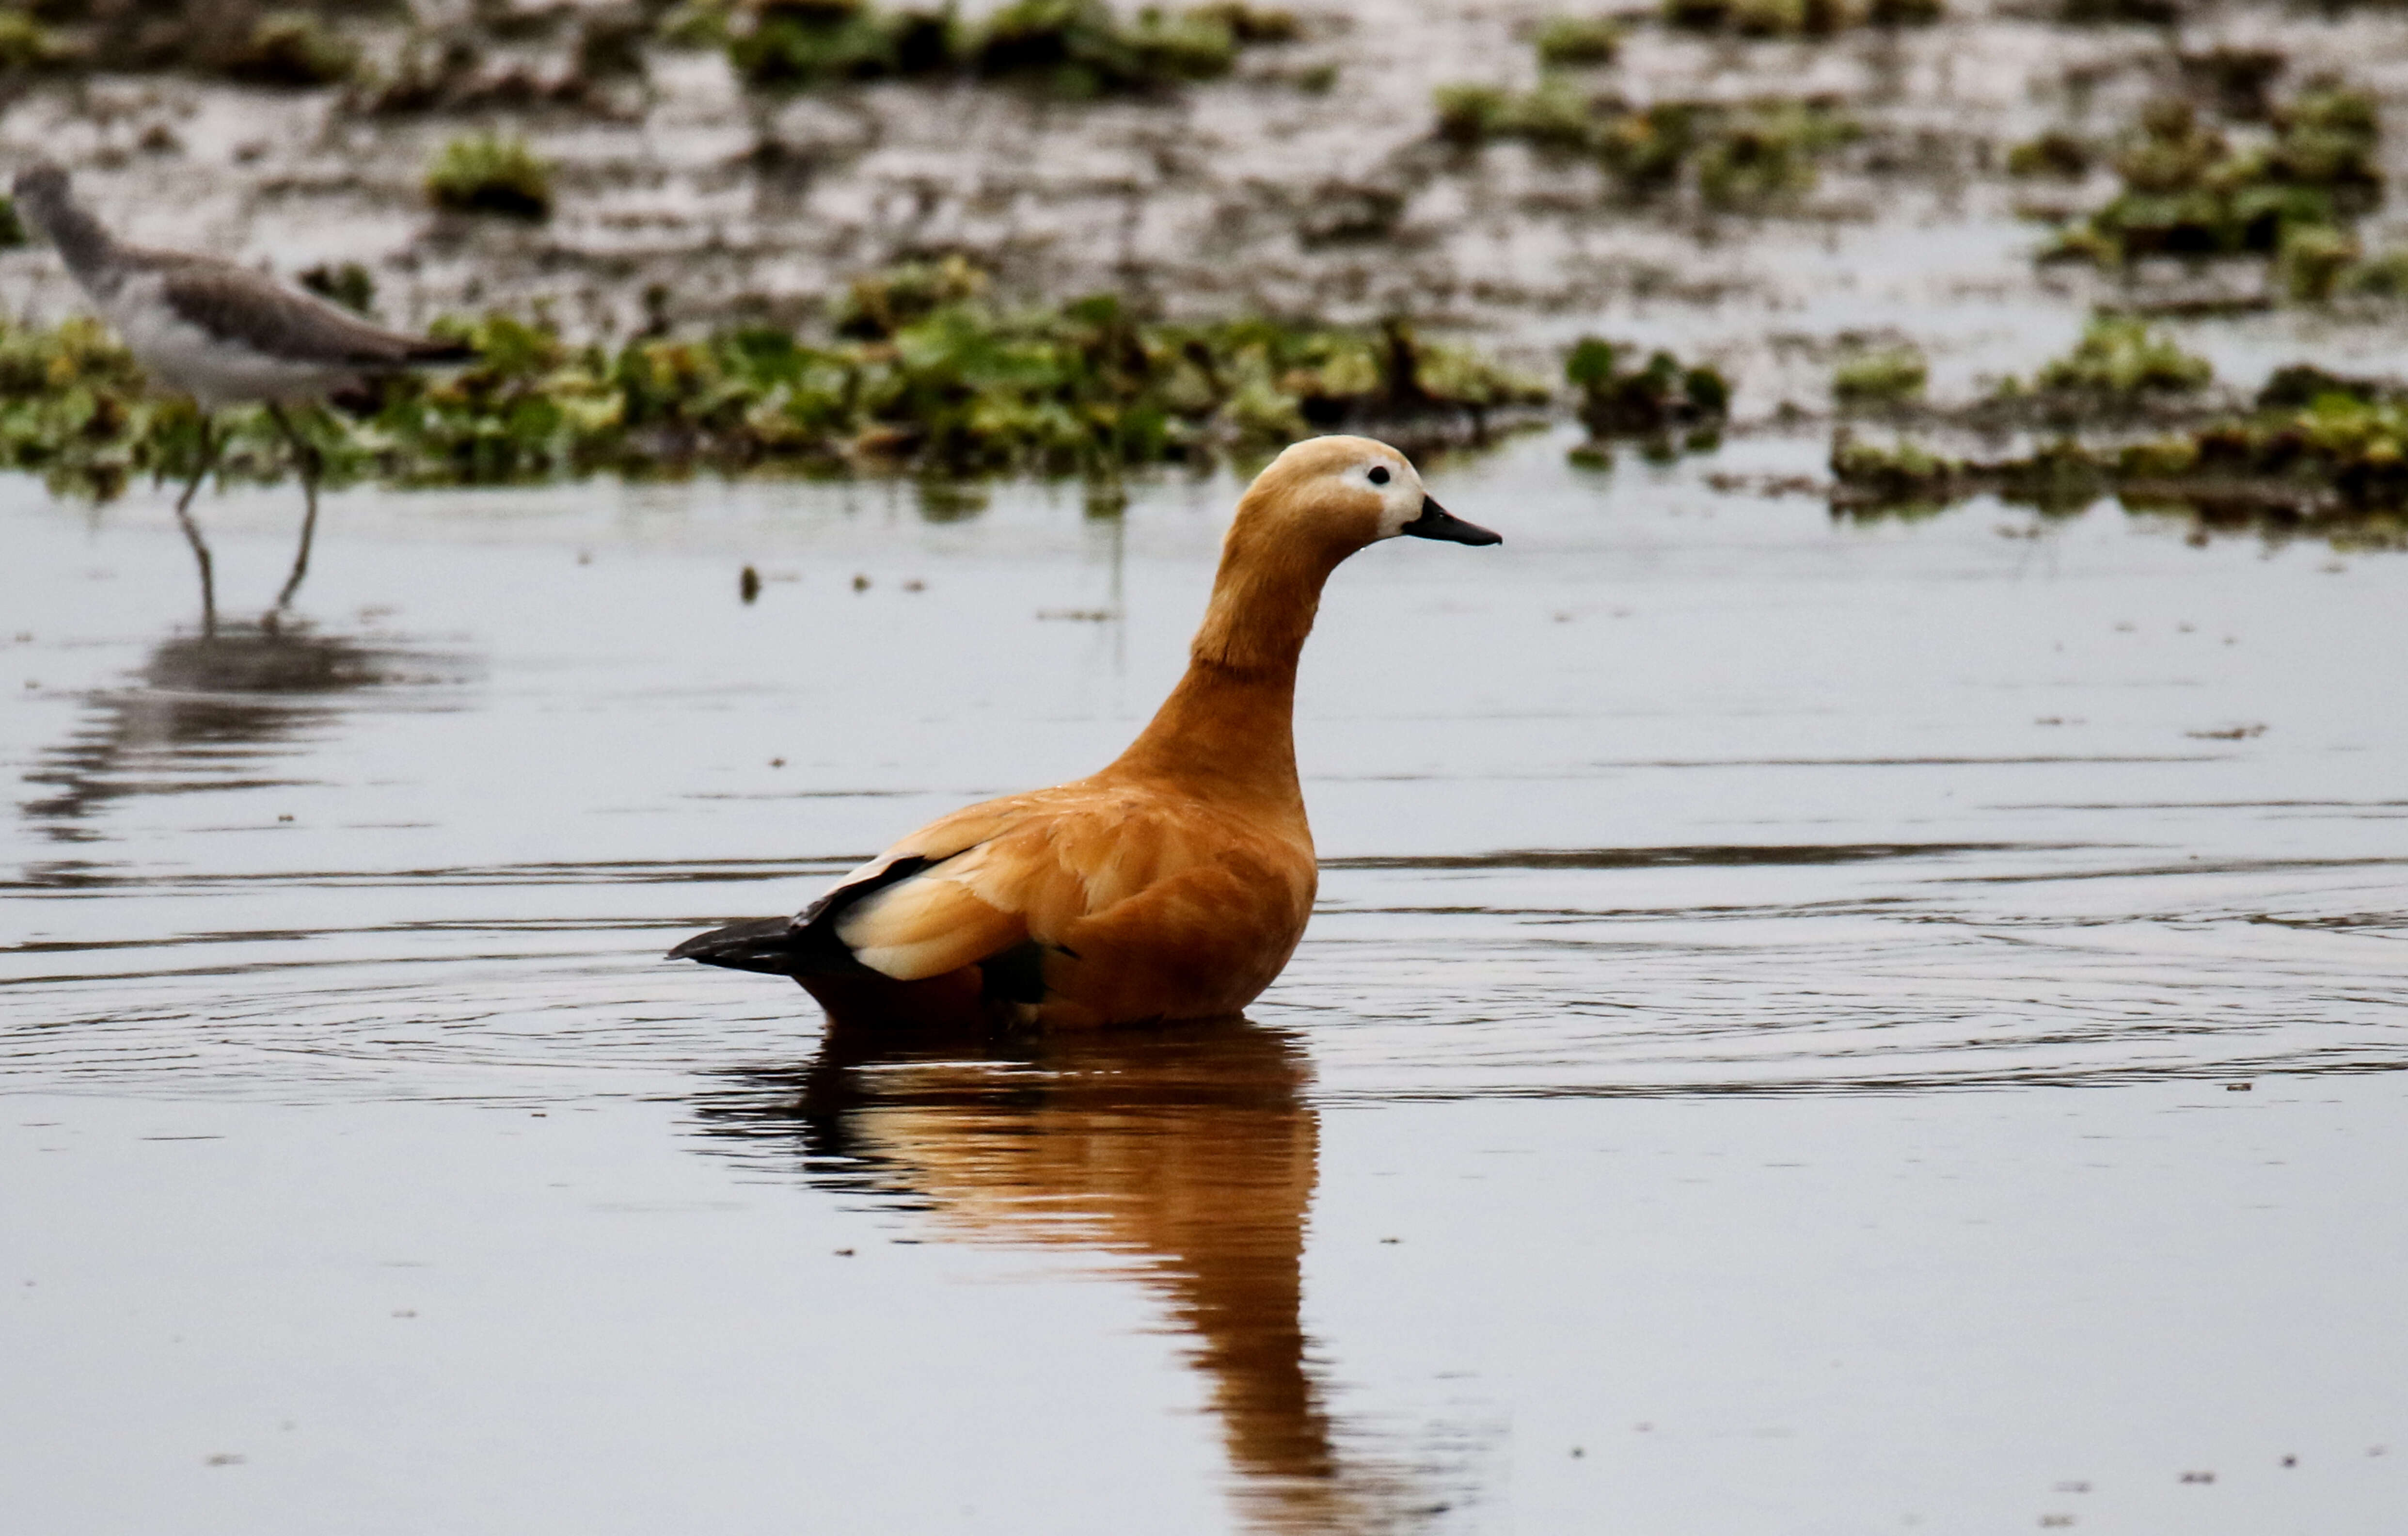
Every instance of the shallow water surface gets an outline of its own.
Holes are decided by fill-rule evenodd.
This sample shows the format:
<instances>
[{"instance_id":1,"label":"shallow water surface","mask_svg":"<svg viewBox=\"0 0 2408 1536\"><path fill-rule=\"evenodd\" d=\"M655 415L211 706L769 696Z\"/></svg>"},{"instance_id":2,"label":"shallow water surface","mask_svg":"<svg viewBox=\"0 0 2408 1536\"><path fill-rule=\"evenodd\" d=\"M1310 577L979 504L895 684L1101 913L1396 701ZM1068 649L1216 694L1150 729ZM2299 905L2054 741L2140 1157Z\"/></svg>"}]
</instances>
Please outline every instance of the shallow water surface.
<instances>
[{"instance_id":1,"label":"shallow water surface","mask_svg":"<svg viewBox=\"0 0 2408 1536\"><path fill-rule=\"evenodd\" d=\"M3 486L0 754L14 777L0 1006L0 1328L18 1389L0 1411L0 1480L52 1530L1356 1530L2383 1529L2408 1497L2408 1334L2396 1320L2408 972L2408 797L2391 655L2408 564L2306 547L2206 546L2110 510L2049 526L1985 504L1916 526L1836 526L1812 503L1714 492L1695 467L1578 475L1535 438L1434 481L1504 547L1383 546L1334 580L1302 679L1298 735L1326 873L1312 934L1247 1024L1091 1041L827 1041L797 991L657 958L696 926L790 908L899 830L970 798L1082 773L1115 752L1177 673L1234 485L1163 481L1100 519L1070 491L1003 485L979 509L882 486L741 485L333 497L304 629L194 638L183 547L155 499L85 514ZM228 608L273 591L294 509L273 494L209 505ZM1810 467L1816 444L1755 439L1723 456L1766 474Z\"/></svg>"}]
</instances>

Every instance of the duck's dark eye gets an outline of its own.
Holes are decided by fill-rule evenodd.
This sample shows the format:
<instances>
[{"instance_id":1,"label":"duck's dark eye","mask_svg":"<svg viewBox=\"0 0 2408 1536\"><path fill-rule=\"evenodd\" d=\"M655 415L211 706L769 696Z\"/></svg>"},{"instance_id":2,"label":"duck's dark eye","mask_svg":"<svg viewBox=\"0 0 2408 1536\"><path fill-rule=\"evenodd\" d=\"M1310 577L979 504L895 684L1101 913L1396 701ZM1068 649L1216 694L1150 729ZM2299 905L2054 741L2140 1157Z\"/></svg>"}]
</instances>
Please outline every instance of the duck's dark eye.
<instances>
[{"instance_id":1,"label":"duck's dark eye","mask_svg":"<svg viewBox=\"0 0 2408 1536\"><path fill-rule=\"evenodd\" d=\"M1375 466L1369 470L1368 477L1371 483L1378 485L1385 485L1390 480L1390 472L1386 467Z\"/></svg>"}]
</instances>

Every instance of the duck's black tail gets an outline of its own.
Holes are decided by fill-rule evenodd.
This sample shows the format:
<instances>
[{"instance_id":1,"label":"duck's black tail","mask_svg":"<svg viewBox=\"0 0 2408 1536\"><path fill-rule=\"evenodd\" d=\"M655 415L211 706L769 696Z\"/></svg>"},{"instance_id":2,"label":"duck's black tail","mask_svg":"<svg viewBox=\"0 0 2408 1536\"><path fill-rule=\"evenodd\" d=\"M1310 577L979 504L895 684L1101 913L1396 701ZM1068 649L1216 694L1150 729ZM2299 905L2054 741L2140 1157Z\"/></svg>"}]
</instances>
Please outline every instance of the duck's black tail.
<instances>
[{"instance_id":1,"label":"duck's black tail","mask_svg":"<svg viewBox=\"0 0 2408 1536\"><path fill-rule=\"evenodd\" d=\"M791 917L770 917L739 921L687 939L668 953L668 959L689 959L720 967L792 977L818 968L809 962L825 947L826 940L815 932L796 930Z\"/></svg>"}]
</instances>

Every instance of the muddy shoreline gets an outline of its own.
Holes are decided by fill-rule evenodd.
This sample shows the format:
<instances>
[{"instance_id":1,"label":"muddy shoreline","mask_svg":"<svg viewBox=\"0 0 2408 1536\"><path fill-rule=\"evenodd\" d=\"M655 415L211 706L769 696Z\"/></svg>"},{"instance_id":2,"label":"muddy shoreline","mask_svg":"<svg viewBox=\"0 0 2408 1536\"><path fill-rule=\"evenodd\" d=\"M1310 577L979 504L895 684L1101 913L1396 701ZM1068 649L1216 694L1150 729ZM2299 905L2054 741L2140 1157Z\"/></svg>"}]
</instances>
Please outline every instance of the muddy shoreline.
<instances>
[{"instance_id":1,"label":"muddy shoreline","mask_svg":"<svg viewBox=\"0 0 2408 1536\"><path fill-rule=\"evenodd\" d=\"M1707 355L1742 382L1742 416L1818 400L1829 351L1848 337L1913 333L1944 380L2018 367L2126 283L2031 264L2047 228L2016 216L2034 203L2097 204L2110 180L2037 189L2004 174L2010 146L2054 127L2102 134L2182 78L2179 57L2212 48L2278 47L2289 83L2337 68L2387 103L2408 87L2408 18L2364 10L2328 17L2265 6L2203 7L2179 27L2061 25L1962 4L1936 24L1790 40L1690 35L1644 15L1627 20L1616 61L1571 72L1584 86L1635 101L1813 99L1844 114L1861 132L1818 163L1813 186L1745 212L1615 198L1598 165L1516 142L1467 150L1435 135L1434 93L1465 82L1527 90L1540 77L1530 36L1545 7L1361 5L1304 11L1297 42L1243 50L1232 74L1133 99L1070 102L974 80L747 90L723 51L647 41L634 69L580 93L494 90L413 111L370 110L354 86L276 90L165 72L24 79L0 123L0 154L62 156L101 210L144 240L218 251L288 274L352 261L373 275L379 312L401 324L488 308L547 315L573 337L706 330L746 321L810 327L857 274L901 261L963 254L993 274L1002 296L1034 304L1106 291L1169 320L1258 314L1362 323L1394 314L1540 358L1590 329ZM556 208L541 224L435 211L420 182L443 143L470 129L521 134L553 167ZM53 320L77 303L46 252L0 253L0 287L19 315ZM2363 353L2364 323L2319 337L2319 317L2283 315L2241 322L2242 347ZM481 66L523 83L574 64L521 44ZM2152 280L2247 290L2250 275L2192 271ZM1299 87L1298 73L1334 69L1324 91Z\"/></svg>"}]
</instances>

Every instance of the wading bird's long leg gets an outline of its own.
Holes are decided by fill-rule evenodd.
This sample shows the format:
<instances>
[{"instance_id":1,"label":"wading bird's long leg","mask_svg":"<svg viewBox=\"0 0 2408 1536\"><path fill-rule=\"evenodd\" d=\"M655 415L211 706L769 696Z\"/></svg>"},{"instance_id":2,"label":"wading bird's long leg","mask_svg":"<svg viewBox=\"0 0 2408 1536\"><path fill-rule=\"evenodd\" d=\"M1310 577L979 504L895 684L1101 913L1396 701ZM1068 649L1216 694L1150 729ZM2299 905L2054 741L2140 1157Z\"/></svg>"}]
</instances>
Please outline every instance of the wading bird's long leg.
<instances>
[{"instance_id":1,"label":"wading bird's long leg","mask_svg":"<svg viewBox=\"0 0 2408 1536\"><path fill-rule=\"evenodd\" d=\"M270 402L265 409L293 447L305 495L305 517L294 564L265 621L270 628L289 606L308 572L319 511L317 483L320 466L318 451L302 437L279 404Z\"/></svg>"},{"instance_id":2,"label":"wading bird's long leg","mask_svg":"<svg viewBox=\"0 0 2408 1536\"><path fill-rule=\"evenodd\" d=\"M212 555L204 537L189 510L198 489L214 466L219 447L211 427L211 417L205 411L200 414L201 450L199 464L175 505L176 516L197 562L203 599L203 639L214 639L216 630Z\"/></svg>"}]
</instances>

